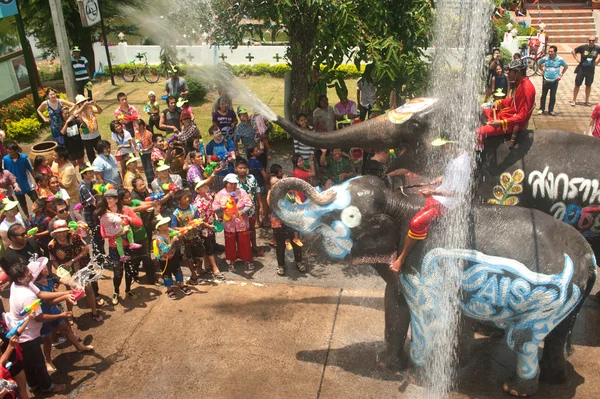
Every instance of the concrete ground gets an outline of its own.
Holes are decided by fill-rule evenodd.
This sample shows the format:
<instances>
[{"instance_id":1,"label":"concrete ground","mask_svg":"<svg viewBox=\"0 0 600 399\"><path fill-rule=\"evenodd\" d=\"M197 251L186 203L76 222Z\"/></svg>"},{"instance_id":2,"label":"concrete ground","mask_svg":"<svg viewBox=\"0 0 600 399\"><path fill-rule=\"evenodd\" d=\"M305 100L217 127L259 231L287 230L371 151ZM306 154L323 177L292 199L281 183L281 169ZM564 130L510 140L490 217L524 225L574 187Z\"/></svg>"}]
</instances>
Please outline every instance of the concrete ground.
<instances>
[{"instance_id":1,"label":"concrete ground","mask_svg":"<svg viewBox=\"0 0 600 399\"><path fill-rule=\"evenodd\" d=\"M55 382L68 384L66 392L56 398L198 398L419 398L426 394L425 388L407 383L401 375L378 368L374 356L382 347L384 323L382 283L367 267L355 268L339 264L314 262L305 278L296 273L283 277L276 276L273 252L263 258L254 276L226 273L228 280L218 284L208 281L193 289L193 295L173 301L167 299L162 288L146 285L134 285L134 291L141 295L137 300L122 299L118 306L105 305L102 309L106 321L98 324L92 321L89 309L76 309L76 331L85 343L95 346L94 354L78 354L70 347L55 348L53 352L58 370L54 375ZM576 325L573 342L577 351L568 359L572 366L570 383L566 385L541 385L537 398L600 398L600 377L597 360L600 356L600 338L596 332L600 322L600 303L588 298ZM458 374L458 383L451 396L455 398L494 398L509 397L502 392L502 383L513 371L515 358L502 339L479 339L471 343L463 353ZM105 271L100 284L100 292L106 296L112 292L111 272ZM8 293L5 289L2 294L5 305Z\"/></svg>"}]
</instances>

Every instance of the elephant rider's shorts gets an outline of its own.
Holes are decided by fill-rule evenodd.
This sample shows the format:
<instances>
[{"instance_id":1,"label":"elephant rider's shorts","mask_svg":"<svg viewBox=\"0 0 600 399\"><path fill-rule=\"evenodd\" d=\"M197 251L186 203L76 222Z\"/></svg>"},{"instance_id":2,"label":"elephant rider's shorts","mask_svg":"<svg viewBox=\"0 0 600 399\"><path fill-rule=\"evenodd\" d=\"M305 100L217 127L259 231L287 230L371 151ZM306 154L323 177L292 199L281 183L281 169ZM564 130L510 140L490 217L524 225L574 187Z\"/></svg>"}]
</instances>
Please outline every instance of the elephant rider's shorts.
<instances>
[{"instance_id":1,"label":"elephant rider's shorts","mask_svg":"<svg viewBox=\"0 0 600 399\"><path fill-rule=\"evenodd\" d=\"M502 126L494 127L490 125L483 125L478 128L477 132L478 136L497 136L501 135L510 134L510 133L504 130ZM488 121L494 121L493 115L493 111L490 109L483 109L483 113L487 120Z\"/></svg>"},{"instance_id":2,"label":"elephant rider's shorts","mask_svg":"<svg viewBox=\"0 0 600 399\"><path fill-rule=\"evenodd\" d=\"M436 220L445 213L447 208L431 196L430 195L425 205L410 221L410 227L408 233L408 237L417 240L424 240L428 233L431 223Z\"/></svg>"}]
</instances>

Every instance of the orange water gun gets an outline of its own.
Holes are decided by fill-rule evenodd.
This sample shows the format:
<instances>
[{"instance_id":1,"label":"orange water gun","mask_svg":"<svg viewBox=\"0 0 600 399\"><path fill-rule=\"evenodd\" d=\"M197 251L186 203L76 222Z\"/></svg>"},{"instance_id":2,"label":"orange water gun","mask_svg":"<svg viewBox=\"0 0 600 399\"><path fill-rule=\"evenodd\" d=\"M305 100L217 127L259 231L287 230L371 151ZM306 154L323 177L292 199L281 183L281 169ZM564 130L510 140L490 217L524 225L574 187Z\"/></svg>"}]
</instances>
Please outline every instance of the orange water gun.
<instances>
[{"instance_id":1,"label":"orange water gun","mask_svg":"<svg viewBox=\"0 0 600 399\"><path fill-rule=\"evenodd\" d=\"M202 226L204 222L202 219L195 219L193 220L189 220L187 225L184 227L178 230L178 231L180 235L184 235L197 228L202 227Z\"/></svg>"},{"instance_id":2,"label":"orange water gun","mask_svg":"<svg viewBox=\"0 0 600 399\"><path fill-rule=\"evenodd\" d=\"M40 299L37 299L30 304L31 305L26 306L23 310L19 312L19 316L23 317L25 315L35 311L40 306L42 302Z\"/></svg>"},{"instance_id":3,"label":"orange water gun","mask_svg":"<svg viewBox=\"0 0 600 399\"><path fill-rule=\"evenodd\" d=\"M236 194L234 190L230 193L230 197L228 200L224 211L223 218L226 222L236 217L238 213L237 204Z\"/></svg>"}]
</instances>

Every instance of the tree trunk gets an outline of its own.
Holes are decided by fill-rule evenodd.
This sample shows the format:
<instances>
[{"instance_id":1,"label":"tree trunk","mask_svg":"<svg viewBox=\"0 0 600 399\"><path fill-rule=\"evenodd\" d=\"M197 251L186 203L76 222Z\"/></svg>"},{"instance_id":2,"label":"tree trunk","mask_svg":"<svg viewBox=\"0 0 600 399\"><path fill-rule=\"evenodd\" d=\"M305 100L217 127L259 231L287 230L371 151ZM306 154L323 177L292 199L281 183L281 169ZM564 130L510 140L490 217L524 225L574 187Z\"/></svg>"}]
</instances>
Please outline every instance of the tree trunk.
<instances>
[{"instance_id":1,"label":"tree trunk","mask_svg":"<svg viewBox=\"0 0 600 399\"><path fill-rule=\"evenodd\" d=\"M81 28L85 33L80 36L79 41L79 45L81 49L83 56L87 59L89 64L90 72L93 75L95 71L96 64L95 63L95 55L93 49L93 45L92 41L91 32L89 28Z\"/></svg>"},{"instance_id":2,"label":"tree trunk","mask_svg":"<svg viewBox=\"0 0 600 399\"><path fill-rule=\"evenodd\" d=\"M291 63L291 77L292 83L291 102L290 106L294 117L301 112L305 113L311 117L312 115L312 110L308 109L306 102L310 95L311 91L311 84L310 77L314 57L313 52L316 36L316 32L317 26L316 22L317 18L308 18L304 15L291 23L289 27L289 45L288 56Z\"/></svg>"}]
</instances>

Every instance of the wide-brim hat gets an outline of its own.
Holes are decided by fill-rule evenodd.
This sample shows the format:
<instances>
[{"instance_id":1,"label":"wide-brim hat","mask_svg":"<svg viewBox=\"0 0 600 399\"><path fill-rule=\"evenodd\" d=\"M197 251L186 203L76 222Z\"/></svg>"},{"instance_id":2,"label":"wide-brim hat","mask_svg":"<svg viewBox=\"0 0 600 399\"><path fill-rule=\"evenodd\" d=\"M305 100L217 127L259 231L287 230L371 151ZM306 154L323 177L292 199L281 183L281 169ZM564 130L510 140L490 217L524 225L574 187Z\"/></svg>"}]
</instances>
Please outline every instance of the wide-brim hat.
<instances>
[{"instance_id":1,"label":"wide-brim hat","mask_svg":"<svg viewBox=\"0 0 600 399\"><path fill-rule=\"evenodd\" d=\"M51 233L52 236L55 236L57 233L70 231L70 229L68 226L67 222L64 220L56 220L53 224L53 230Z\"/></svg>"},{"instance_id":2,"label":"wide-brim hat","mask_svg":"<svg viewBox=\"0 0 600 399\"><path fill-rule=\"evenodd\" d=\"M223 180L224 183L235 183L235 184L239 183L239 181L237 175L233 173L228 173Z\"/></svg>"},{"instance_id":3,"label":"wide-brim hat","mask_svg":"<svg viewBox=\"0 0 600 399\"><path fill-rule=\"evenodd\" d=\"M165 163L164 160L160 160L157 164L156 169L157 172L165 171L170 169L170 165Z\"/></svg>"},{"instance_id":4,"label":"wide-brim hat","mask_svg":"<svg viewBox=\"0 0 600 399\"><path fill-rule=\"evenodd\" d=\"M80 174L83 174L89 171L97 172L96 171L96 169L88 162L87 161L84 165L84 169L80 170Z\"/></svg>"},{"instance_id":5,"label":"wide-brim hat","mask_svg":"<svg viewBox=\"0 0 600 399\"><path fill-rule=\"evenodd\" d=\"M498 88L493 94L494 97L505 97L506 95L501 88Z\"/></svg>"},{"instance_id":6,"label":"wide-brim hat","mask_svg":"<svg viewBox=\"0 0 600 399\"><path fill-rule=\"evenodd\" d=\"M507 67L508 70L517 70L521 71L527 68L527 62L526 60L518 59L519 60L515 60L511 61Z\"/></svg>"},{"instance_id":7,"label":"wide-brim hat","mask_svg":"<svg viewBox=\"0 0 600 399\"><path fill-rule=\"evenodd\" d=\"M89 98L84 96L80 94L78 94L75 99L75 105L78 105L89 100Z\"/></svg>"},{"instance_id":8,"label":"wide-brim hat","mask_svg":"<svg viewBox=\"0 0 600 399\"><path fill-rule=\"evenodd\" d=\"M126 166L130 164L131 163L136 162L141 159L137 157L133 157L129 159L126 162Z\"/></svg>"},{"instance_id":9,"label":"wide-brim hat","mask_svg":"<svg viewBox=\"0 0 600 399\"><path fill-rule=\"evenodd\" d=\"M248 113L247 109L241 106L238 106L237 111L237 113L238 115L243 114L248 114Z\"/></svg>"},{"instance_id":10,"label":"wide-brim hat","mask_svg":"<svg viewBox=\"0 0 600 399\"><path fill-rule=\"evenodd\" d=\"M156 96L155 92L151 90L151 91L148 92L147 96L152 96L150 95Z\"/></svg>"},{"instance_id":11,"label":"wide-brim hat","mask_svg":"<svg viewBox=\"0 0 600 399\"><path fill-rule=\"evenodd\" d=\"M2 211L8 211L14 209L19 204L17 201L13 201L7 198L5 198L2 202L4 206L2 209Z\"/></svg>"},{"instance_id":12,"label":"wide-brim hat","mask_svg":"<svg viewBox=\"0 0 600 399\"><path fill-rule=\"evenodd\" d=\"M72 51L73 52L81 52L80 47L78 46L73 46Z\"/></svg>"},{"instance_id":13,"label":"wide-brim hat","mask_svg":"<svg viewBox=\"0 0 600 399\"><path fill-rule=\"evenodd\" d=\"M435 147L442 146L448 144L452 144L457 142L443 138L437 138L431 142L431 145Z\"/></svg>"},{"instance_id":14,"label":"wide-brim hat","mask_svg":"<svg viewBox=\"0 0 600 399\"><path fill-rule=\"evenodd\" d=\"M194 187L195 187L195 190L197 190L202 186L208 183L208 179L198 179L196 183Z\"/></svg>"},{"instance_id":15,"label":"wide-brim hat","mask_svg":"<svg viewBox=\"0 0 600 399\"><path fill-rule=\"evenodd\" d=\"M159 226L170 223L171 222L171 218L167 217L164 217L160 215L158 215L157 218L156 228L157 230Z\"/></svg>"},{"instance_id":16,"label":"wide-brim hat","mask_svg":"<svg viewBox=\"0 0 600 399\"><path fill-rule=\"evenodd\" d=\"M176 104L177 107L180 108L185 104L189 102L188 100L183 98L179 98Z\"/></svg>"},{"instance_id":17,"label":"wide-brim hat","mask_svg":"<svg viewBox=\"0 0 600 399\"><path fill-rule=\"evenodd\" d=\"M29 261L28 268L32 274L33 280L34 282L38 278L40 274L44 267L46 267L48 262L48 258L44 257L40 257L35 260L30 262Z\"/></svg>"}]
</instances>

